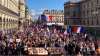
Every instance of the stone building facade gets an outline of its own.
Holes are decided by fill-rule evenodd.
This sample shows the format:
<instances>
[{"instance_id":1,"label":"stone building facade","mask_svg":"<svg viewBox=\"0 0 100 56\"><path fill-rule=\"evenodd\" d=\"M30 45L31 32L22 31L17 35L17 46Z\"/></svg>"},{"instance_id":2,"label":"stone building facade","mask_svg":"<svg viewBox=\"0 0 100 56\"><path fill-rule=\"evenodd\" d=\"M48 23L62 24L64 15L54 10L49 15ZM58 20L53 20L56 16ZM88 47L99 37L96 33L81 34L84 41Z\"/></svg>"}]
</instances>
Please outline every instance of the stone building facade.
<instances>
[{"instance_id":1,"label":"stone building facade","mask_svg":"<svg viewBox=\"0 0 100 56\"><path fill-rule=\"evenodd\" d=\"M19 19L18 10L19 12L18 8L19 4L18 5L18 0L0 0L0 35L4 29L6 29L6 33L10 33L16 29L18 29L18 17ZM12 7L13 7L13 8L12 9Z\"/></svg>"},{"instance_id":2,"label":"stone building facade","mask_svg":"<svg viewBox=\"0 0 100 56\"><path fill-rule=\"evenodd\" d=\"M29 20L29 22L33 20L32 16L30 14L29 10L27 10L28 8L28 6L26 10L24 10L25 12L23 12L19 11L19 5L19 0L0 0L0 35L5 28L6 30L6 34L9 33L11 33L15 31L16 30L18 30L18 23L20 19L20 17L24 17L25 15L24 15L26 11L27 13L28 11L28 15L26 15L26 18L28 22ZM21 12L23 15L18 14ZM23 8L23 6L21 7L20 8ZM25 8L26 8L25 6L24 9ZM23 0L21 0L21 1L22 1Z\"/></svg>"},{"instance_id":3,"label":"stone building facade","mask_svg":"<svg viewBox=\"0 0 100 56\"><path fill-rule=\"evenodd\" d=\"M20 14L19 20L22 24L27 25L29 25L33 19L31 14L30 13L30 12L26 3L25 0L19 0L19 16Z\"/></svg>"},{"instance_id":4,"label":"stone building facade","mask_svg":"<svg viewBox=\"0 0 100 56\"><path fill-rule=\"evenodd\" d=\"M55 24L56 21L58 24L59 25L64 25L64 10L58 10L60 11L54 10L50 10L46 9L43 13L45 15L53 15L52 21L45 22L48 24L46 25L50 25Z\"/></svg>"},{"instance_id":5,"label":"stone building facade","mask_svg":"<svg viewBox=\"0 0 100 56\"><path fill-rule=\"evenodd\" d=\"M64 24L68 26L69 25L78 25L89 26L93 26L100 25L100 21L99 23L100 19L100 0L84 0L80 1L69 1L64 3Z\"/></svg>"}]
</instances>

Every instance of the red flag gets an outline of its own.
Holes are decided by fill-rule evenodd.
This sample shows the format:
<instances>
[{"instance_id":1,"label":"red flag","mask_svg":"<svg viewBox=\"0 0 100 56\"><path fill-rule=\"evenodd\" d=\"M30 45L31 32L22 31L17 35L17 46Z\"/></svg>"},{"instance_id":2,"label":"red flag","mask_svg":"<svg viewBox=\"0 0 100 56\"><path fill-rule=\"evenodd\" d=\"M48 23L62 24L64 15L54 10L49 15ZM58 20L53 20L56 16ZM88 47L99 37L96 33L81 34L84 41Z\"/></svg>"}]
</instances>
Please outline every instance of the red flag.
<instances>
[{"instance_id":1,"label":"red flag","mask_svg":"<svg viewBox=\"0 0 100 56\"><path fill-rule=\"evenodd\" d=\"M70 35L66 34L67 37Z\"/></svg>"},{"instance_id":2,"label":"red flag","mask_svg":"<svg viewBox=\"0 0 100 56\"><path fill-rule=\"evenodd\" d=\"M54 28L54 33L57 34L57 30L55 29Z\"/></svg>"},{"instance_id":3,"label":"red flag","mask_svg":"<svg viewBox=\"0 0 100 56\"><path fill-rule=\"evenodd\" d=\"M74 33L77 33L77 27L74 27Z\"/></svg>"},{"instance_id":4,"label":"red flag","mask_svg":"<svg viewBox=\"0 0 100 56\"><path fill-rule=\"evenodd\" d=\"M64 36L64 33L63 34Z\"/></svg>"},{"instance_id":5,"label":"red flag","mask_svg":"<svg viewBox=\"0 0 100 56\"><path fill-rule=\"evenodd\" d=\"M52 17L54 16L50 15L49 14L50 21L52 21Z\"/></svg>"},{"instance_id":6,"label":"red flag","mask_svg":"<svg viewBox=\"0 0 100 56\"><path fill-rule=\"evenodd\" d=\"M84 39L87 37L83 36Z\"/></svg>"}]
</instances>

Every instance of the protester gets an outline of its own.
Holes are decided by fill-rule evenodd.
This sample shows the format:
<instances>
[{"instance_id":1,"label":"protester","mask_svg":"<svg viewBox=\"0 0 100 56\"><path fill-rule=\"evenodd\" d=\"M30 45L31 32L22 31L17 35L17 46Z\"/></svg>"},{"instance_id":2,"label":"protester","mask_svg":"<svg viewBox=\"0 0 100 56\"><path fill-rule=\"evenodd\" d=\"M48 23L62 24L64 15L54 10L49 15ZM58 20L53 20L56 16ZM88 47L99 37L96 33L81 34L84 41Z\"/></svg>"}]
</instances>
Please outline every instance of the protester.
<instances>
[{"instance_id":1,"label":"protester","mask_svg":"<svg viewBox=\"0 0 100 56\"><path fill-rule=\"evenodd\" d=\"M60 28L60 30L56 30L56 27L50 27L52 26L45 27L44 28L42 24L40 28L39 26L35 24L31 24L31 25L26 26L28 27L23 27L21 26L20 28L16 33L4 35L5 36L1 38L3 39L0 41L0 54L3 55L28 55L28 49L26 48L33 47L44 47L42 48L51 47L58 47L56 48L60 47L64 48L66 51L66 55L73 55L71 56L77 55L77 56L81 55L85 56L86 55L90 55L94 56L95 54L100 55L100 50L99 46L100 46L98 42L95 41L95 44L92 36L86 36L86 38L83 37L83 33L81 36L80 34L80 38L76 33L74 34L75 33L65 34L65 33L63 34L61 30ZM51 55L51 49L49 49L51 48L47 49L48 53L48 55ZM63 53L62 51L61 56ZM79 37L80 39L80 40L78 39Z\"/></svg>"}]
</instances>

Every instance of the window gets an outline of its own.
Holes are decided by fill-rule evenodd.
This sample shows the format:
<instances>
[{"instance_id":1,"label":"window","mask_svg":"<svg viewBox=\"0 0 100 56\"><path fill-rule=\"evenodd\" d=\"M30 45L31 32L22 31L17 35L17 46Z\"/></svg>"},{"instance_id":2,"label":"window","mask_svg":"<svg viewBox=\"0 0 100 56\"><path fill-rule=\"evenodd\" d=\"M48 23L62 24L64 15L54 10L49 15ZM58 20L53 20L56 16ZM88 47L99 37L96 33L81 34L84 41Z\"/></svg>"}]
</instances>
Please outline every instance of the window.
<instances>
[{"instance_id":1,"label":"window","mask_svg":"<svg viewBox=\"0 0 100 56\"><path fill-rule=\"evenodd\" d=\"M97 25L99 25L99 20L97 18Z\"/></svg>"},{"instance_id":2,"label":"window","mask_svg":"<svg viewBox=\"0 0 100 56\"><path fill-rule=\"evenodd\" d=\"M83 17L85 17L85 11L83 11Z\"/></svg>"},{"instance_id":3,"label":"window","mask_svg":"<svg viewBox=\"0 0 100 56\"><path fill-rule=\"evenodd\" d=\"M85 19L83 23L84 23L85 26Z\"/></svg>"},{"instance_id":4,"label":"window","mask_svg":"<svg viewBox=\"0 0 100 56\"><path fill-rule=\"evenodd\" d=\"M99 1L97 0L97 5Z\"/></svg>"},{"instance_id":5,"label":"window","mask_svg":"<svg viewBox=\"0 0 100 56\"><path fill-rule=\"evenodd\" d=\"M89 4L87 4L87 7L89 7Z\"/></svg>"},{"instance_id":6,"label":"window","mask_svg":"<svg viewBox=\"0 0 100 56\"><path fill-rule=\"evenodd\" d=\"M69 24L69 19L68 21L68 26Z\"/></svg>"},{"instance_id":7,"label":"window","mask_svg":"<svg viewBox=\"0 0 100 56\"><path fill-rule=\"evenodd\" d=\"M67 20L66 19L64 23L65 23L66 26L67 24Z\"/></svg>"},{"instance_id":8,"label":"window","mask_svg":"<svg viewBox=\"0 0 100 56\"><path fill-rule=\"evenodd\" d=\"M89 25L89 20L87 20L87 25Z\"/></svg>"},{"instance_id":9,"label":"window","mask_svg":"<svg viewBox=\"0 0 100 56\"><path fill-rule=\"evenodd\" d=\"M93 7L93 3L92 1L92 5Z\"/></svg>"},{"instance_id":10,"label":"window","mask_svg":"<svg viewBox=\"0 0 100 56\"><path fill-rule=\"evenodd\" d=\"M77 24L76 23L76 20L73 20L73 25Z\"/></svg>"},{"instance_id":11,"label":"window","mask_svg":"<svg viewBox=\"0 0 100 56\"><path fill-rule=\"evenodd\" d=\"M73 11L73 16L76 17L76 13L77 12Z\"/></svg>"},{"instance_id":12,"label":"window","mask_svg":"<svg viewBox=\"0 0 100 56\"><path fill-rule=\"evenodd\" d=\"M19 5L19 9L20 11L20 7Z\"/></svg>"},{"instance_id":13,"label":"window","mask_svg":"<svg viewBox=\"0 0 100 56\"><path fill-rule=\"evenodd\" d=\"M67 17L67 12L65 12L65 17Z\"/></svg>"},{"instance_id":14,"label":"window","mask_svg":"<svg viewBox=\"0 0 100 56\"><path fill-rule=\"evenodd\" d=\"M93 18L92 20L92 26L93 24Z\"/></svg>"},{"instance_id":15,"label":"window","mask_svg":"<svg viewBox=\"0 0 100 56\"><path fill-rule=\"evenodd\" d=\"M85 4L84 7L85 9Z\"/></svg>"},{"instance_id":16,"label":"window","mask_svg":"<svg viewBox=\"0 0 100 56\"><path fill-rule=\"evenodd\" d=\"M20 12L19 15L20 17Z\"/></svg>"},{"instance_id":17,"label":"window","mask_svg":"<svg viewBox=\"0 0 100 56\"><path fill-rule=\"evenodd\" d=\"M20 0L19 3L20 5Z\"/></svg>"},{"instance_id":18,"label":"window","mask_svg":"<svg viewBox=\"0 0 100 56\"><path fill-rule=\"evenodd\" d=\"M87 10L87 17L89 17L89 10Z\"/></svg>"}]
</instances>

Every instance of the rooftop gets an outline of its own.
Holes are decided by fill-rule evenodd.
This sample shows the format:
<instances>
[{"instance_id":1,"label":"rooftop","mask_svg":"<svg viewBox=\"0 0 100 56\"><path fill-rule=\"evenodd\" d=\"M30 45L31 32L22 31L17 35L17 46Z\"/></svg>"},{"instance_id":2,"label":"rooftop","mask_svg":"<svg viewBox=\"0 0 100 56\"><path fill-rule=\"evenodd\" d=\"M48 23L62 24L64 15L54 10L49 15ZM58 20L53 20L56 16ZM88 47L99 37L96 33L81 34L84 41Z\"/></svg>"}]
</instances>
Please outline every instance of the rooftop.
<instances>
[{"instance_id":1,"label":"rooftop","mask_svg":"<svg viewBox=\"0 0 100 56\"><path fill-rule=\"evenodd\" d=\"M64 10L50 10L46 9L43 13L44 14L51 14L60 15L64 15Z\"/></svg>"}]
</instances>

